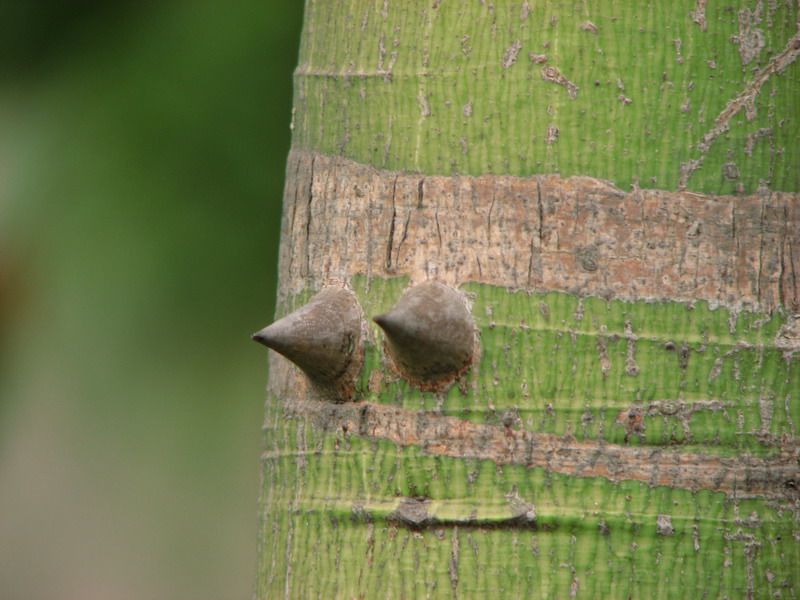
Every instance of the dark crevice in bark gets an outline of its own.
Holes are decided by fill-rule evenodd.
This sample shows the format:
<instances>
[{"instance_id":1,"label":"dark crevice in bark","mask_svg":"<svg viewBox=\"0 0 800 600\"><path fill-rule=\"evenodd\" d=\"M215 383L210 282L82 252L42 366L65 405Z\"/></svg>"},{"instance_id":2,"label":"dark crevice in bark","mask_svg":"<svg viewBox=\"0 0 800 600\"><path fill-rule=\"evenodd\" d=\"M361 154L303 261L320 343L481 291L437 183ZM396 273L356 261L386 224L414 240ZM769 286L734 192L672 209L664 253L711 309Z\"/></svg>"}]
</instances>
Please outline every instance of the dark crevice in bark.
<instances>
[{"instance_id":1,"label":"dark crevice in bark","mask_svg":"<svg viewBox=\"0 0 800 600\"><path fill-rule=\"evenodd\" d=\"M404 224L403 232L400 241L398 242L398 246L397 251L399 256L402 249L404 243L407 239L409 227L411 216L411 212L408 212Z\"/></svg>"},{"instance_id":2,"label":"dark crevice in bark","mask_svg":"<svg viewBox=\"0 0 800 600\"><path fill-rule=\"evenodd\" d=\"M395 177L392 185L391 202L392 211L388 236L386 253L385 266L387 271L392 272L394 269L392 257L395 229L396 215L396 191L397 177Z\"/></svg>"},{"instance_id":3,"label":"dark crevice in bark","mask_svg":"<svg viewBox=\"0 0 800 600\"><path fill-rule=\"evenodd\" d=\"M492 238L492 214L495 206L496 200L496 192L493 184L492 189L492 197L488 212L487 219L487 241L491 246Z\"/></svg>"},{"instance_id":4,"label":"dark crevice in bark","mask_svg":"<svg viewBox=\"0 0 800 600\"><path fill-rule=\"evenodd\" d=\"M307 211L305 229L305 244L307 256L306 255L305 275L308 276L312 273L310 262L312 253L310 249L312 222L312 206L314 198L314 173L316 157L312 157L310 166L309 185L309 190L307 198Z\"/></svg>"},{"instance_id":5,"label":"dark crevice in bark","mask_svg":"<svg viewBox=\"0 0 800 600\"><path fill-rule=\"evenodd\" d=\"M441 519L431 516L420 522L413 522L394 515L386 519L390 523L417 531L441 528L447 529L452 528L470 529L486 531L502 529L511 530L552 531L557 528L553 523L539 524L534 520L529 520L522 515L503 519L486 520L474 519Z\"/></svg>"}]
</instances>

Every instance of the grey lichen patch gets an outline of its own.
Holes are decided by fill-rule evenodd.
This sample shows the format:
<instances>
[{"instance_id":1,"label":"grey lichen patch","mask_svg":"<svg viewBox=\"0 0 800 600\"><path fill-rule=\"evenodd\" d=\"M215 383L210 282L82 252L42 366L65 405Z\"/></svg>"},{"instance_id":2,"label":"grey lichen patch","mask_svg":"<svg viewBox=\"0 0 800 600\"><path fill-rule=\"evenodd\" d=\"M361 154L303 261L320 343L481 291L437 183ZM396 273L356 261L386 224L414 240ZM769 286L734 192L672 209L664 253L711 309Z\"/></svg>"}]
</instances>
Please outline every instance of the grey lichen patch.
<instances>
[{"instance_id":1,"label":"grey lichen patch","mask_svg":"<svg viewBox=\"0 0 800 600\"><path fill-rule=\"evenodd\" d=\"M577 577L573 577L572 582L571 580L569 592L571 598L577 597L580 585L580 581Z\"/></svg>"},{"instance_id":2,"label":"grey lichen patch","mask_svg":"<svg viewBox=\"0 0 800 600\"><path fill-rule=\"evenodd\" d=\"M748 157L752 157L755 146L759 139L763 137L771 138L773 134L773 128L760 128L755 132L748 135L746 141L744 151Z\"/></svg>"},{"instance_id":3,"label":"grey lichen patch","mask_svg":"<svg viewBox=\"0 0 800 600\"><path fill-rule=\"evenodd\" d=\"M760 434L765 437L770 435L774 412L774 405L775 397L773 393L762 390L759 400L759 413L761 421L761 429Z\"/></svg>"},{"instance_id":4,"label":"grey lichen patch","mask_svg":"<svg viewBox=\"0 0 800 600\"><path fill-rule=\"evenodd\" d=\"M430 103L426 94L421 92L418 97L419 102L421 111L421 115L423 119L431 116L431 110Z\"/></svg>"},{"instance_id":5,"label":"grey lichen patch","mask_svg":"<svg viewBox=\"0 0 800 600\"><path fill-rule=\"evenodd\" d=\"M616 423L625 428L625 436L624 441L627 442L632 435L644 440L644 433L647 427L646 423L643 417L641 405L631 405L630 407L617 413Z\"/></svg>"},{"instance_id":6,"label":"grey lichen patch","mask_svg":"<svg viewBox=\"0 0 800 600\"><path fill-rule=\"evenodd\" d=\"M567 90L568 94L571 99L576 99L579 89L579 87L569 80L554 66L547 66L541 69L542 78L546 81L558 84L564 86Z\"/></svg>"},{"instance_id":7,"label":"grey lichen patch","mask_svg":"<svg viewBox=\"0 0 800 600\"><path fill-rule=\"evenodd\" d=\"M549 321L550 314L549 307L547 303L541 300L540 305L540 311L544 318Z\"/></svg>"},{"instance_id":8,"label":"grey lichen patch","mask_svg":"<svg viewBox=\"0 0 800 600\"><path fill-rule=\"evenodd\" d=\"M701 167L704 161L704 157L702 156L697 159L691 159L687 162L681 163L680 169L679 188L680 190L684 190L687 188L690 177L695 171Z\"/></svg>"},{"instance_id":9,"label":"grey lichen patch","mask_svg":"<svg viewBox=\"0 0 800 600\"><path fill-rule=\"evenodd\" d=\"M636 362L636 349L638 338L632 331L632 325L630 321L625 322L625 332L627 340L627 348L625 365L626 367L626 374L630 376L638 376L640 369Z\"/></svg>"},{"instance_id":10,"label":"grey lichen patch","mask_svg":"<svg viewBox=\"0 0 800 600\"><path fill-rule=\"evenodd\" d=\"M527 0L525 0L522 5L520 9L520 20L525 21L528 17L531 11L531 6Z\"/></svg>"},{"instance_id":11,"label":"grey lichen patch","mask_svg":"<svg viewBox=\"0 0 800 600\"><path fill-rule=\"evenodd\" d=\"M708 380L709 383L713 382L717 377L721 374L723 365L723 358L719 357L715 359L715 360L711 369L709 373Z\"/></svg>"},{"instance_id":12,"label":"grey lichen patch","mask_svg":"<svg viewBox=\"0 0 800 600\"><path fill-rule=\"evenodd\" d=\"M676 60L678 64L683 64L684 59L681 53L681 49L683 43L681 39L673 39L673 45L676 51Z\"/></svg>"},{"instance_id":13,"label":"grey lichen patch","mask_svg":"<svg viewBox=\"0 0 800 600\"><path fill-rule=\"evenodd\" d=\"M688 13L693 22L699 25L701 31L707 31L706 6L707 0L697 0L696 8L694 12Z\"/></svg>"},{"instance_id":14,"label":"grey lichen patch","mask_svg":"<svg viewBox=\"0 0 800 600\"><path fill-rule=\"evenodd\" d=\"M738 180L740 177L740 172L738 167L735 162L726 162L722 167L723 176L729 180Z\"/></svg>"},{"instance_id":15,"label":"grey lichen patch","mask_svg":"<svg viewBox=\"0 0 800 600\"><path fill-rule=\"evenodd\" d=\"M392 81L392 74L394 65L398 57L398 53L397 50L393 50L389 56L389 60L386 62L387 52L385 35L381 35L379 42L379 54L376 72L383 76L384 81L388 83ZM399 46L399 40L394 40L392 45L395 47Z\"/></svg>"},{"instance_id":16,"label":"grey lichen patch","mask_svg":"<svg viewBox=\"0 0 800 600\"><path fill-rule=\"evenodd\" d=\"M462 55L468 55L472 51L472 47L469 45L470 37L469 35L464 35L460 40L461 51Z\"/></svg>"},{"instance_id":17,"label":"grey lichen patch","mask_svg":"<svg viewBox=\"0 0 800 600\"><path fill-rule=\"evenodd\" d=\"M608 352L607 341L607 337L601 334L597 336L597 348L601 370L604 376L611 368L611 363Z\"/></svg>"},{"instance_id":18,"label":"grey lichen patch","mask_svg":"<svg viewBox=\"0 0 800 600\"><path fill-rule=\"evenodd\" d=\"M453 529L451 541L451 554L449 566L449 574L452 588L455 592L458 588L459 578L458 574L460 558L460 543L458 531L458 527L454 527Z\"/></svg>"},{"instance_id":19,"label":"grey lichen patch","mask_svg":"<svg viewBox=\"0 0 800 600\"><path fill-rule=\"evenodd\" d=\"M762 30L755 27L762 21L763 1L759 0L755 11L751 12L749 8L745 8L739 11L738 15L739 23L739 34L733 38L733 42L738 44L742 65L746 66L755 59L756 59L765 45L765 38Z\"/></svg>"},{"instance_id":20,"label":"grey lichen patch","mask_svg":"<svg viewBox=\"0 0 800 600\"><path fill-rule=\"evenodd\" d=\"M503 56L502 65L503 69L507 69L514 65L517 59L517 57L522 47L522 44L520 40L514 40L510 47L506 50Z\"/></svg>"},{"instance_id":21,"label":"grey lichen patch","mask_svg":"<svg viewBox=\"0 0 800 600\"><path fill-rule=\"evenodd\" d=\"M784 356L791 357L796 353L800 353L800 314L795 314L788 318L787 323L780 328L775 339L775 346L780 349L784 350Z\"/></svg>"},{"instance_id":22,"label":"grey lichen patch","mask_svg":"<svg viewBox=\"0 0 800 600\"><path fill-rule=\"evenodd\" d=\"M671 516L664 514L658 514L656 526L657 530L657 534L663 536L670 536L674 534L675 530L672 525Z\"/></svg>"}]
</instances>

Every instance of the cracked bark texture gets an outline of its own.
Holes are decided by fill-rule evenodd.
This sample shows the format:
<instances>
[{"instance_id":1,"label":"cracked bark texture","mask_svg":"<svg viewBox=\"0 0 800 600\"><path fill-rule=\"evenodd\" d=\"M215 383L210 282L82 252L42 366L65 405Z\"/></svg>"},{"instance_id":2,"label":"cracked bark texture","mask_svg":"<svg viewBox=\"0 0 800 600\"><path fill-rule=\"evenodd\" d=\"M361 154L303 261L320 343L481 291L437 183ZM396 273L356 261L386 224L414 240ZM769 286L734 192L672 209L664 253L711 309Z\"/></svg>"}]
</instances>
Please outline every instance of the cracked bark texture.
<instances>
[{"instance_id":1,"label":"cracked bark texture","mask_svg":"<svg viewBox=\"0 0 800 600\"><path fill-rule=\"evenodd\" d=\"M800 437L800 206L798 85L798 4L755 0L723 5L696 0L656 5L611 2L419 2L309 0L295 87L294 142L288 161L280 265L278 317L293 311L331 281L351 286L364 313L364 353L353 402L322 400L301 372L276 354L269 358L257 598L569 598L797 597L800 593ZM387 359L381 331L369 319L392 308L410 284L437 280L461 289L470 306L481 346L473 365L447 390L427 391L409 384Z\"/></svg>"},{"instance_id":2,"label":"cracked bark texture","mask_svg":"<svg viewBox=\"0 0 800 600\"><path fill-rule=\"evenodd\" d=\"M281 249L281 299L300 293L309 284L332 278L407 276L416 281L435 279L456 285L474 281L519 290L559 290L578 296L597 296L608 299L693 302L700 301L732 309L771 313L782 307L800 313L800 194L764 191L742 196L711 196L694 192L636 189L626 192L603 180L590 177L529 176L443 176L384 171L343 159L295 149L288 158L288 173L307 175L287 181L283 230L289 241Z\"/></svg>"}]
</instances>

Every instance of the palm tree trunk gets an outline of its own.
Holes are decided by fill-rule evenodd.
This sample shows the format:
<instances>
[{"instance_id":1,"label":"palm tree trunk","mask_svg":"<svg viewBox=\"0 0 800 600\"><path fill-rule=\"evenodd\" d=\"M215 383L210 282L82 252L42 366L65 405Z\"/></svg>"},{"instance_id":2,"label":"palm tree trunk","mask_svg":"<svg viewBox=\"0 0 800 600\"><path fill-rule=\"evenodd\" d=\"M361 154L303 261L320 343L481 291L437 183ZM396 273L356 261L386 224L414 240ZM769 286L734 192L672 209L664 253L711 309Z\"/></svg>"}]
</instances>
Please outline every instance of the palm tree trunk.
<instances>
[{"instance_id":1,"label":"palm tree trunk","mask_svg":"<svg viewBox=\"0 0 800 600\"><path fill-rule=\"evenodd\" d=\"M800 421L800 138L798 5L757 0L730 6L711 3L541 2L309 0L295 86L294 142L288 162L280 262L279 317L296 310L326 286L352 291L363 316L347 384L321 388L306 364L302 371L272 353L265 430L258 598L576 598L795 597L800 593L798 434ZM392 308L408 289L430 280L460 290L474 320L478 348L469 365L444 382L427 385L399 366L381 329L369 319Z\"/></svg>"}]
</instances>

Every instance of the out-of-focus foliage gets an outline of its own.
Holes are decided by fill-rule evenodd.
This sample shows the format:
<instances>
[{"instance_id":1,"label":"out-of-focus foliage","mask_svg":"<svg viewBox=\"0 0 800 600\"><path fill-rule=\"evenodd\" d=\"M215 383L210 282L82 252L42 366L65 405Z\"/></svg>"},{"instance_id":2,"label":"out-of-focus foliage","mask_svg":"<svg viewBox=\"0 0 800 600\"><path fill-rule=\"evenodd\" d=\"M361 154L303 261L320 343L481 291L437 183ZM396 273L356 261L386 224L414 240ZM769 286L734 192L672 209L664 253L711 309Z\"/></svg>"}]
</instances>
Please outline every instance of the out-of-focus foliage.
<instances>
[{"instance_id":1,"label":"out-of-focus foliage","mask_svg":"<svg viewBox=\"0 0 800 600\"><path fill-rule=\"evenodd\" d=\"M272 317L283 174L290 136L291 84L302 10L301 2L206 1L122 2L11 1L0 4L0 588L6 598L216 599L249 597L254 573L256 511L265 354L247 338Z\"/></svg>"}]
</instances>

